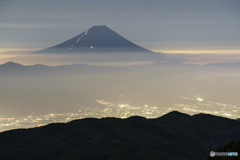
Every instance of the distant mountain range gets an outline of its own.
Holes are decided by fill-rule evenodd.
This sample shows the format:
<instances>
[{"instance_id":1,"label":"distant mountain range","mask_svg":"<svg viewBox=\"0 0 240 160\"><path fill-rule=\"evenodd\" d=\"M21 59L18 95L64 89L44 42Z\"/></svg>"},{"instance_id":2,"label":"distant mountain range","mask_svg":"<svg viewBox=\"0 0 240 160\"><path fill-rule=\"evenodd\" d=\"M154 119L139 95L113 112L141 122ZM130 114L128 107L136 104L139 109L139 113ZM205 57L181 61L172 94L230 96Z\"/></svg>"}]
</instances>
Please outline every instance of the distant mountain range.
<instances>
[{"instance_id":1,"label":"distant mountain range","mask_svg":"<svg viewBox=\"0 0 240 160\"><path fill-rule=\"evenodd\" d=\"M165 62L156 61L150 64L141 65L141 66L145 67L149 66L162 67L167 67L171 66L176 67L194 67L203 68L207 68L218 69L216 68L223 69L221 68L231 69L235 68L239 70L240 66L238 62L234 63L216 63L203 65L191 64L185 64L181 62L177 61L173 61ZM55 66L51 66L39 64L31 65L23 65L19 63L14 63L16 62L9 61L9 62L2 64L0 64L0 70L9 70L9 69L13 70L17 70L21 68L27 69L28 68L64 68L83 67L83 66L91 68L94 67L101 67L96 65L80 64L63 65ZM140 65L133 65L132 66L133 68L134 66L136 67ZM112 68L112 66L105 66L105 68L109 67ZM130 66L128 66L128 67L132 67ZM115 66L114 68L116 68ZM122 68L121 66L120 68Z\"/></svg>"},{"instance_id":2,"label":"distant mountain range","mask_svg":"<svg viewBox=\"0 0 240 160\"><path fill-rule=\"evenodd\" d=\"M230 119L204 114L199 114L192 116L174 111L155 119L148 119L136 116L125 119L113 118L104 118L100 119L90 118L75 120L66 124L61 123L51 124L42 127L29 129L20 129L8 131L0 133L0 159L13 160L21 159L30 160L34 159L39 160L71 160L75 159L88 160L109 160L113 159L120 160L130 159L135 160L151 160L155 159L170 160L201 160L209 156L210 151L215 151L220 146L240 138L240 122Z\"/></svg>"},{"instance_id":3,"label":"distant mountain range","mask_svg":"<svg viewBox=\"0 0 240 160\"><path fill-rule=\"evenodd\" d=\"M240 67L239 65L235 65L235 63L221 63L202 65L190 64L186 64L176 61L170 61L165 63L157 61L154 62L150 64L140 65L132 65L123 67L117 66L119 67L109 66L102 66L83 64L60 65L58 66L51 66L39 64L31 65L24 65L10 61L4 64L0 65L0 74L8 74L8 75L13 73L18 75L21 74L25 73L30 74L30 73L34 75L39 73L40 72L44 73L53 72L66 73L71 72L75 72L79 74L82 72L97 72L107 70L113 70L117 71L122 70L128 71L126 70L130 69L135 71L138 70L138 72L142 69L153 69L151 68L160 69L164 69L169 70L173 69L175 71L183 70L187 69L189 71L194 71L198 70L205 71L211 71L215 72L216 71L220 72L223 71L227 72L238 71Z\"/></svg>"}]
</instances>

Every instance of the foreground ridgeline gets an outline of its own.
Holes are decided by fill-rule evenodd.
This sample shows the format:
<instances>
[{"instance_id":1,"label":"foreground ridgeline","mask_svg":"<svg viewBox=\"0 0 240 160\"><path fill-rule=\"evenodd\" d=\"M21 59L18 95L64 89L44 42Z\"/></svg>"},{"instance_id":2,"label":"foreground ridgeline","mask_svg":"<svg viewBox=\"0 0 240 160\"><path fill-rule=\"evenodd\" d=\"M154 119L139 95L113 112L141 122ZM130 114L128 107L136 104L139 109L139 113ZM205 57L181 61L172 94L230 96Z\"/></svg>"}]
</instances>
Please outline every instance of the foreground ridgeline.
<instances>
[{"instance_id":1,"label":"foreground ridgeline","mask_svg":"<svg viewBox=\"0 0 240 160\"><path fill-rule=\"evenodd\" d=\"M111 118L104 118L100 119L90 118L72 121L66 124L62 123L51 124L42 127L29 129L22 129L7 131L0 134L0 159L7 160L16 160L20 159L29 160L72 160L76 159L87 160L124 160L128 159L139 160L151 160L155 159L172 160L201 160L209 156L210 151L215 151L221 146L232 141L240 138L240 123L235 120L204 114L199 114L192 116L174 111L156 119L148 119L136 116L125 119Z\"/></svg>"}]
</instances>

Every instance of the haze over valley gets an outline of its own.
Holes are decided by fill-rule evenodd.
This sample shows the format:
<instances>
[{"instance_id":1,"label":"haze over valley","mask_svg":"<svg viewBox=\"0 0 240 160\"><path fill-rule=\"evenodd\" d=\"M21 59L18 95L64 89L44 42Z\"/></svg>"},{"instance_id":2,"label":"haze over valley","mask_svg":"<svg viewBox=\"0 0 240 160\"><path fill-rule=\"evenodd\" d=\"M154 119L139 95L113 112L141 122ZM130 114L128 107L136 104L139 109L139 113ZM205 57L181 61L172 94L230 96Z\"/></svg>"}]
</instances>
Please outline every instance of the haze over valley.
<instances>
[{"instance_id":1,"label":"haze over valley","mask_svg":"<svg viewBox=\"0 0 240 160\"><path fill-rule=\"evenodd\" d=\"M228 64L198 65L183 64L175 61L166 63L156 62L144 65L118 66L96 66L83 64L79 64L60 66L52 66L38 65L26 66L11 62L4 64L0 66L1 84L1 91L0 95L1 107L1 130L20 127L24 128L42 125L52 122L62 122L80 118L91 117L101 118L102 117L117 117L122 118L137 115L152 118L159 117L171 111L176 110L189 114L204 113L212 114L226 117L236 119L240 117L240 104L238 96L239 87L238 82L240 78L239 73L240 63Z\"/></svg>"}]
</instances>

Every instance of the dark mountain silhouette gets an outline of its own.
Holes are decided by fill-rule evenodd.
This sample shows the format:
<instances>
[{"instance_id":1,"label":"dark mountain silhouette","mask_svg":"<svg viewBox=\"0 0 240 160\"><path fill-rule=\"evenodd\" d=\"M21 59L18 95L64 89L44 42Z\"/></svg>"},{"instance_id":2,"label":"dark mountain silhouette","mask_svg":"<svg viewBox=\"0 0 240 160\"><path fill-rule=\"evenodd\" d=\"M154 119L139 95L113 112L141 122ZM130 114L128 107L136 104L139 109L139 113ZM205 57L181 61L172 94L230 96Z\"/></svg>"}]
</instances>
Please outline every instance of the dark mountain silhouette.
<instances>
[{"instance_id":1,"label":"dark mountain silhouette","mask_svg":"<svg viewBox=\"0 0 240 160\"><path fill-rule=\"evenodd\" d=\"M17 68L22 67L24 66L18 63L15 63L11 61L10 61L4 64L0 65L0 67L9 68Z\"/></svg>"},{"instance_id":2,"label":"dark mountain silhouette","mask_svg":"<svg viewBox=\"0 0 240 160\"><path fill-rule=\"evenodd\" d=\"M17 63L11 61L9 62L8 62L4 64L0 65L0 73L1 75L8 74L6 75L15 74L19 74L28 73L35 74L33 73L38 72L37 74L39 74L39 70L40 71L44 71L48 70L54 67L48 66L47 66L39 64L27 66Z\"/></svg>"},{"instance_id":3,"label":"dark mountain silhouette","mask_svg":"<svg viewBox=\"0 0 240 160\"><path fill-rule=\"evenodd\" d=\"M167 160L201 160L208 156L211 150L215 150L220 146L240 138L240 123L235 120L204 114L200 114L192 116L175 111L156 119L147 119L143 117L136 116L125 119L113 118L104 118L100 119L90 118L75 120L66 124L61 123L53 124L37 128L12 130L0 133L0 159L26 159L65 160L81 159L82 160L121 160L125 159L142 160L162 159Z\"/></svg>"},{"instance_id":4,"label":"dark mountain silhouette","mask_svg":"<svg viewBox=\"0 0 240 160\"><path fill-rule=\"evenodd\" d=\"M11 61L9 62L8 62L4 64L0 65L0 71L1 75L5 74L18 73L20 70L20 72L25 70L29 68L25 66L18 63L15 63Z\"/></svg>"},{"instance_id":5,"label":"dark mountain silhouette","mask_svg":"<svg viewBox=\"0 0 240 160\"><path fill-rule=\"evenodd\" d=\"M53 63L61 63L59 64L66 63L70 64L73 63L102 63L106 64L107 63L124 63L144 61L153 61L162 59L163 55L159 53L153 52L149 50L139 46L131 42L118 34L104 25L100 26L94 26L84 32L73 38L55 46L32 53L28 54L27 56L23 56L19 57L19 61L24 61L29 58L28 56L30 55L31 61L35 61L40 62L45 64L50 62Z\"/></svg>"},{"instance_id":6,"label":"dark mountain silhouette","mask_svg":"<svg viewBox=\"0 0 240 160\"><path fill-rule=\"evenodd\" d=\"M148 50L137 45L129 41L104 25L103 26L99 25L101 26L94 26L77 36L60 44L40 51L34 53L79 53L77 54L86 53L109 53L107 52L114 53L132 52L143 53L153 53L152 51Z\"/></svg>"}]
</instances>

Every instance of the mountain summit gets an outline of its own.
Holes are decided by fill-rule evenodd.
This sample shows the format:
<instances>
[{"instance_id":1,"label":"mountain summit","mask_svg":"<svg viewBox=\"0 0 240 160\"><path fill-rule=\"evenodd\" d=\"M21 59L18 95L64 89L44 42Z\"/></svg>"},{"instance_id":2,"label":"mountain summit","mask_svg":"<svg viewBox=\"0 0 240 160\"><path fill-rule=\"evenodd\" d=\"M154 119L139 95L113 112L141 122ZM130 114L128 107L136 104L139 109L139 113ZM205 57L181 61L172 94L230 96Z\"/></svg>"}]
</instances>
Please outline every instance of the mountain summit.
<instances>
[{"instance_id":1,"label":"mountain summit","mask_svg":"<svg viewBox=\"0 0 240 160\"><path fill-rule=\"evenodd\" d=\"M45 65L45 61L53 63L66 63L71 64L76 63L99 64L112 64L117 65L138 63L139 62L143 63L161 60L163 56L163 54L156 53L135 44L126 39L103 24L99 26L94 26L90 28L84 32L80 34L75 37L55 46L32 53L31 54L32 61L37 61L38 64L41 59ZM25 58L28 59L28 57Z\"/></svg>"},{"instance_id":2,"label":"mountain summit","mask_svg":"<svg viewBox=\"0 0 240 160\"><path fill-rule=\"evenodd\" d=\"M102 52L106 53L109 52L113 53L118 52L132 52L142 53L144 52L149 53L153 53L153 52L137 45L129 41L106 26L105 25L102 25L98 26L94 26L82 33L75 37L64 42L60 44L40 51L34 53L87 53L91 52L96 53Z\"/></svg>"}]
</instances>

